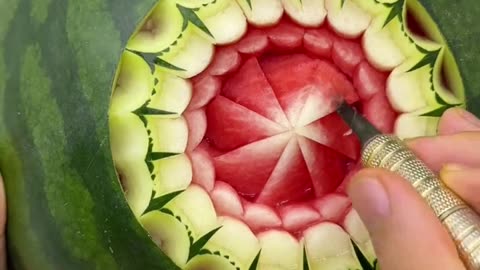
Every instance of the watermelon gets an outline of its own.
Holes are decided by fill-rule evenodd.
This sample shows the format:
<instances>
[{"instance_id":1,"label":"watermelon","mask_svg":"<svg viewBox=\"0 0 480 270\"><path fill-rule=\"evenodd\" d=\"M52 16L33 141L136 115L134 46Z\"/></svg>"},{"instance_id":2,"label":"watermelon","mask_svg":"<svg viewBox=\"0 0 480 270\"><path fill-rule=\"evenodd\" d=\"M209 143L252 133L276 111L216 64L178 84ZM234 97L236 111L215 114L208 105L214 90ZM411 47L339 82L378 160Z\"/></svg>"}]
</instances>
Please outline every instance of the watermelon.
<instances>
[{"instance_id":1,"label":"watermelon","mask_svg":"<svg viewBox=\"0 0 480 270\"><path fill-rule=\"evenodd\" d=\"M360 150L358 139L335 111L341 100L346 100L383 131L407 138L436 134L438 119L446 109L457 106L465 107L479 115L478 62L472 55L480 54L475 38L480 9L473 0L462 1L453 5L447 0L395 0L384 3L374 0L155 0L113 1L6 0L0 3L0 92L2 108L0 124L0 170L5 183L8 210L7 225L9 269L250 269L373 269L376 257L369 235L345 192L345 186L358 169Z\"/></svg>"}]
</instances>

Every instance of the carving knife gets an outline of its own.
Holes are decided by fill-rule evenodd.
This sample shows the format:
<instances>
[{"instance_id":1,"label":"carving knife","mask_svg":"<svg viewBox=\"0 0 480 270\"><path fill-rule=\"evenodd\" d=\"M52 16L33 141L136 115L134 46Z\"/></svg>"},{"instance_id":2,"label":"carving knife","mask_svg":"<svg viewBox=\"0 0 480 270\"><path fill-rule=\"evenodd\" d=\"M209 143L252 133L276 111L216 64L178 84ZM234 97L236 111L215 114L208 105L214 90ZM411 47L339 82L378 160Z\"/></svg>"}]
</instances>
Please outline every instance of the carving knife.
<instances>
[{"instance_id":1,"label":"carving knife","mask_svg":"<svg viewBox=\"0 0 480 270\"><path fill-rule=\"evenodd\" d=\"M343 102L337 110L340 115L358 137L362 145L361 161L364 167L373 168L382 168L398 174L411 184L427 203L448 231L455 243L460 256L468 270L480 270L480 216L457 195L442 183L438 178L406 145L402 140L393 135L382 134L365 118L354 108Z\"/></svg>"}]
</instances>

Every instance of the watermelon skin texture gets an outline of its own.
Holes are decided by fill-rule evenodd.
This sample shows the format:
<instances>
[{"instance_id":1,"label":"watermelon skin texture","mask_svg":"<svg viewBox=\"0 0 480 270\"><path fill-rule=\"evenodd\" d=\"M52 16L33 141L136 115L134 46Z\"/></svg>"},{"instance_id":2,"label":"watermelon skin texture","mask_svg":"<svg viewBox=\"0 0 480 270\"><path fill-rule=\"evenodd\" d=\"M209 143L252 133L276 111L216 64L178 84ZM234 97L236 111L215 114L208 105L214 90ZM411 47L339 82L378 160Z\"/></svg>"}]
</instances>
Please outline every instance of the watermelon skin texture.
<instances>
[{"instance_id":1,"label":"watermelon skin texture","mask_svg":"<svg viewBox=\"0 0 480 270\"><path fill-rule=\"evenodd\" d=\"M480 5L474 0L467 0L459 1L453 5L447 0L418 0L435 21L446 40L448 45L454 56L463 80L463 84L466 92L466 106L469 111L480 117L480 78L478 75L480 71L480 47L475 42L475 36L480 35L480 27L478 27L480 16Z\"/></svg>"},{"instance_id":2,"label":"watermelon skin texture","mask_svg":"<svg viewBox=\"0 0 480 270\"><path fill-rule=\"evenodd\" d=\"M157 0L95 0L89 1L67 0L1 0L0 5L0 167L5 182L8 204L8 233L9 269L70 269L178 269L150 240L129 209L118 184L114 170L108 137L108 108L112 80L124 45L137 24ZM480 7L475 0L461 0L452 5L450 0L419 0L438 24L457 60L466 90L469 110L480 116L480 50L476 40L480 33L478 22Z\"/></svg>"},{"instance_id":3,"label":"watermelon skin texture","mask_svg":"<svg viewBox=\"0 0 480 270\"><path fill-rule=\"evenodd\" d=\"M68 1L60 0L1 0L0 5L0 118L0 168L5 180L8 204L8 246L10 269L70 269L177 269L175 265L157 248L137 221L126 202L115 175L109 142L107 115L112 82L124 45L136 26L154 5L156 0L131 1L123 0Z\"/></svg>"}]
</instances>

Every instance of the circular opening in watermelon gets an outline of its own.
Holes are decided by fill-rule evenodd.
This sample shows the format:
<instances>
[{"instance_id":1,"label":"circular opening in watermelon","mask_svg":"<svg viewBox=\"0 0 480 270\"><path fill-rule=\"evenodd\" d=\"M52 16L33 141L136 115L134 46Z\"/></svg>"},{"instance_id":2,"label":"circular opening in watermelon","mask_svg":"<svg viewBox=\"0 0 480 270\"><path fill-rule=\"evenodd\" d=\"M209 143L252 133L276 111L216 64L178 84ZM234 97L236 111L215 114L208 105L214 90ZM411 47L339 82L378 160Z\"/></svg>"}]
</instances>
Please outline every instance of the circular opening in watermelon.
<instances>
[{"instance_id":1,"label":"circular opening in watermelon","mask_svg":"<svg viewBox=\"0 0 480 270\"><path fill-rule=\"evenodd\" d=\"M394 133L402 138L435 134L439 116L448 108L463 104L463 86L453 57L433 22L418 2L402 0L385 4L372 0L279 1L275 0L227 0L205 1L176 0L159 2L129 41L118 72L110 110L110 121L113 156L128 201L134 213L162 250L178 265L187 269L199 269L207 266L211 269L254 269L258 266L299 269L308 264L310 269L337 268L360 268L365 262L374 265L375 255L366 231L345 193L345 185L359 167L360 146L358 139L335 111L340 101L344 100L353 105L384 133Z\"/></svg>"},{"instance_id":2,"label":"circular opening in watermelon","mask_svg":"<svg viewBox=\"0 0 480 270\"><path fill-rule=\"evenodd\" d=\"M346 100L368 112L368 101L376 95L384 98L386 74L378 71L365 60L359 44L339 37L326 28L316 29L315 38L324 40L325 44L330 44L321 55L312 53L301 45L305 30L284 19L272 28L250 28L246 36L236 44L248 43L261 49L252 55L247 55L233 65L227 54L237 54L235 46L217 47L212 66L195 78L201 81L220 70L225 74L214 95L206 105L191 103L189 108L195 110L204 109L207 122L205 136L201 141L199 151L206 151L213 158L216 180L228 183L246 200L275 207L291 202L303 202L321 197L336 190L358 158L360 149L358 139L335 112L339 100ZM367 74L377 80L370 83L378 89L359 98L352 81L365 88L355 70L360 65L373 75ZM385 99L382 109L391 116L375 123L386 132L392 132L395 114ZM193 84L194 96L202 93L203 84ZM190 125L191 134L197 136L197 121ZM258 45L268 38L272 43L263 49ZM191 151L199 148L192 144ZM194 137L191 141L200 141Z\"/></svg>"}]
</instances>

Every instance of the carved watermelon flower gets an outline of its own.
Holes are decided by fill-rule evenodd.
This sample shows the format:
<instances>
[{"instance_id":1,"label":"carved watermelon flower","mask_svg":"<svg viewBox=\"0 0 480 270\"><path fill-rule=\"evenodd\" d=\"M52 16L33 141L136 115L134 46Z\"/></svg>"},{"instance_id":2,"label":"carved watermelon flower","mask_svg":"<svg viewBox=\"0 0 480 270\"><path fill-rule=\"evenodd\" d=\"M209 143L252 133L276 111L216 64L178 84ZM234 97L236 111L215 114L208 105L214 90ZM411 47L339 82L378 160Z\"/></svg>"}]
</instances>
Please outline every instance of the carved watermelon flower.
<instances>
[{"instance_id":1,"label":"carved watermelon flower","mask_svg":"<svg viewBox=\"0 0 480 270\"><path fill-rule=\"evenodd\" d=\"M202 4L178 0L161 2L154 10L142 29L132 38L112 101L113 122L124 128L113 128L114 148L126 152L114 154L127 196L134 211L158 244L178 265L193 269L203 265L225 267L225 260L236 269L274 267L298 269L306 263L313 269L348 268L370 267L374 264L375 256L367 233L344 191L348 178L356 171L360 149L359 141L335 111L342 99L353 105L383 132L407 137L433 133L438 117L423 117L418 114L434 116L439 110L431 107L440 105L442 111L458 101L435 76L443 46L416 37L420 32L405 28L404 1L383 5L372 2L368 5L374 12L356 1L285 1L283 6L274 1L264 10L254 0L250 6L227 0L219 0ZM136 113L126 117L123 111Z\"/></svg>"}]
</instances>

